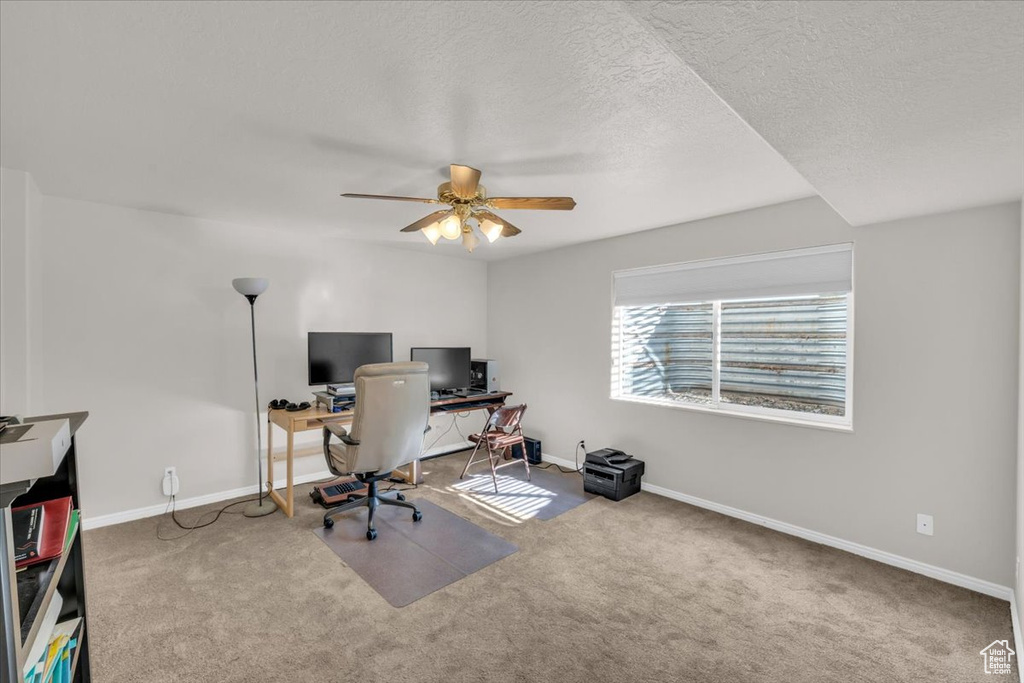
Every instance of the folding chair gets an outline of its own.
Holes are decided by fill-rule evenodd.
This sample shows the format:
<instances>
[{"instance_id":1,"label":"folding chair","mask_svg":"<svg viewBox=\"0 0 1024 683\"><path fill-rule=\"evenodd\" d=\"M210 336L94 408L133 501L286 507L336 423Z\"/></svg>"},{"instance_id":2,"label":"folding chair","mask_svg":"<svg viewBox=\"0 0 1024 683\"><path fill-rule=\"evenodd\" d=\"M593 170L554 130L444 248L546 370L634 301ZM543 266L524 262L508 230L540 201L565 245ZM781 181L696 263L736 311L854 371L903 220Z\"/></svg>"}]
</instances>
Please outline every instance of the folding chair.
<instances>
[{"instance_id":1,"label":"folding chair","mask_svg":"<svg viewBox=\"0 0 1024 683\"><path fill-rule=\"evenodd\" d=\"M511 458L511 448L518 444L523 452L522 462L525 466L528 480L530 479L530 467L526 455L525 438L522 432L521 421L527 407L523 404L514 406L504 406L493 411L481 433L469 435L469 440L476 444L459 479L465 476L472 464L483 461L475 459L482 445L490 465L495 492L498 492L496 469L519 463L514 461L498 465L498 461L503 457L507 460Z\"/></svg>"}]
</instances>

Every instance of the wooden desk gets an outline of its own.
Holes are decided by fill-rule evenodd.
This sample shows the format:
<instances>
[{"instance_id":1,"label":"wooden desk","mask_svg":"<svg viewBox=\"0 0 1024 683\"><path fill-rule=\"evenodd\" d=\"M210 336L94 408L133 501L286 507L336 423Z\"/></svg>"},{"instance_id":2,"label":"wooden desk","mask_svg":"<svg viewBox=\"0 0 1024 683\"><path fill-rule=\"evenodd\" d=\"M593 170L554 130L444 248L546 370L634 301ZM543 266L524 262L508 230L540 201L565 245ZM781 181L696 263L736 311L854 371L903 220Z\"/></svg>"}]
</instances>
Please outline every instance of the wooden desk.
<instances>
[{"instance_id":1,"label":"wooden desk","mask_svg":"<svg viewBox=\"0 0 1024 683\"><path fill-rule=\"evenodd\" d=\"M354 410L333 413L318 405L307 410L291 412L284 410L269 410L267 431L267 489L269 497L290 517L294 517L294 499L293 466L295 454L294 443L294 433L321 429L326 423L352 424ZM502 405L511 392L496 392L464 398L454 397L431 402L431 414L489 409ZM273 429L275 425L286 432L286 489L284 497L274 489L273 459ZM413 483L419 483L419 459L409 464L407 472L395 470L402 478ZM449 410L453 406L460 406L458 410Z\"/></svg>"}]
</instances>

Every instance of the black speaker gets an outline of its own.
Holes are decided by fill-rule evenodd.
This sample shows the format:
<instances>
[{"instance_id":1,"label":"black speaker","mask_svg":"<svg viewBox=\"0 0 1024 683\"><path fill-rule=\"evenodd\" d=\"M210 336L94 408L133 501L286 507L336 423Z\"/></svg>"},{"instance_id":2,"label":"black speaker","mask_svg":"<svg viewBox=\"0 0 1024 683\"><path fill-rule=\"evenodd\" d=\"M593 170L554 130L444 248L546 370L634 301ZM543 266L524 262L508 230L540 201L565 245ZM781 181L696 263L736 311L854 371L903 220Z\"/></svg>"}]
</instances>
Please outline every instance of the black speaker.
<instances>
[{"instance_id":1,"label":"black speaker","mask_svg":"<svg viewBox=\"0 0 1024 683\"><path fill-rule=\"evenodd\" d=\"M525 437L528 464L535 465L542 463L542 458L541 441L527 437ZM523 456L521 444L512 445L511 452L513 458L521 459Z\"/></svg>"}]
</instances>

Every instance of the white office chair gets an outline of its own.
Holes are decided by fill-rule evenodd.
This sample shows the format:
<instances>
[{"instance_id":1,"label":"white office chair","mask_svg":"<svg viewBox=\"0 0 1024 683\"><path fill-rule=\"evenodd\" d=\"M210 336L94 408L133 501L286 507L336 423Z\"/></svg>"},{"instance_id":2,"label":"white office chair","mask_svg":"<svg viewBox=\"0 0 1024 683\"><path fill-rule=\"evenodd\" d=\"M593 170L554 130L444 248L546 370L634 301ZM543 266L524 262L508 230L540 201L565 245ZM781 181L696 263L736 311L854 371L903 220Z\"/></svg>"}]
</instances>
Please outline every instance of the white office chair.
<instances>
[{"instance_id":1,"label":"white office chair","mask_svg":"<svg viewBox=\"0 0 1024 683\"><path fill-rule=\"evenodd\" d=\"M364 506L369 507L367 539L374 540L377 534L373 521L376 508L382 504L413 509L413 521L420 521L422 513L399 492L396 499L385 498L378 494L377 483L391 475L393 469L411 462L420 456L425 432L429 429L430 396L427 364L420 361L364 365L356 370L354 380L357 398L350 432L340 425L330 424L324 426L324 452L329 470L339 476L353 474L368 487L367 495L347 502L326 512L323 522L326 528L333 527L335 515ZM331 443L332 434L340 439L341 443Z\"/></svg>"}]
</instances>

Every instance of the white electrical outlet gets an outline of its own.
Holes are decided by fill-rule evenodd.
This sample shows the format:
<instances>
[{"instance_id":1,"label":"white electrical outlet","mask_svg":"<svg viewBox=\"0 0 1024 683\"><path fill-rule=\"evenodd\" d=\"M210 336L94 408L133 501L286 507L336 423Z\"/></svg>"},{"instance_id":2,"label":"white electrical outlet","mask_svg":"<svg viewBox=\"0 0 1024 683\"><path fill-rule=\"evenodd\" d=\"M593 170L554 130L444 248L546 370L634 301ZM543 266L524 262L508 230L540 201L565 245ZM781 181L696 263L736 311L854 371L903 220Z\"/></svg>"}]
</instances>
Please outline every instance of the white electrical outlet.
<instances>
[{"instance_id":1,"label":"white electrical outlet","mask_svg":"<svg viewBox=\"0 0 1024 683\"><path fill-rule=\"evenodd\" d=\"M179 488L179 481L175 467L166 467L165 470L162 485L164 495L167 496L177 495Z\"/></svg>"},{"instance_id":2,"label":"white electrical outlet","mask_svg":"<svg viewBox=\"0 0 1024 683\"><path fill-rule=\"evenodd\" d=\"M934 533L934 521L932 515L920 514L917 515L917 532L924 535L932 536Z\"/></svg>"}]
</instances>

